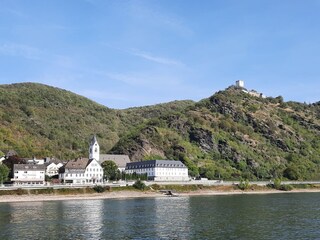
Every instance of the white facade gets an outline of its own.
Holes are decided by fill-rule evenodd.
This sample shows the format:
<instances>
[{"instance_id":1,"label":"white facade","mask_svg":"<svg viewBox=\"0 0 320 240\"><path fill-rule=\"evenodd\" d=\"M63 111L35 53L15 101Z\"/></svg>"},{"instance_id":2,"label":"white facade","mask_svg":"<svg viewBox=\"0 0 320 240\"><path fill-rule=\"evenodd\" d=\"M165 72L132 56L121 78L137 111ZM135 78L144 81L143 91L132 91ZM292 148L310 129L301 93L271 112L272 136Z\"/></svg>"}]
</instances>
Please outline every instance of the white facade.
<instances>
[{"instance_id":1,"label":"white facade","mask_svg":"<svg viewBox=\"0 0 320 240\"><path fill-rule=\"evenodd\" d=\"M14 164L14 175L12 179L11 180L16 184L40 184L44 184L45 180L45 169L44 165L24 164Z\"/></svg>"},{"instance_id":2,"label":"white facade","mask_svg":"<svg viewBox=\"0 0 320 240\"><path fill-rule=\"evenodd\" d=\"M98 162L94 159L90 160L86 159L76 159L78 160L69 161L61 170L59 174L59 178L63 183L82 184L95 184L102 183L103 181L103 169Z\"/></svg>"},{"instance_id":3,"label":"white facade","mask_svg":"<svg viewBox=\"0 0 320 240\"><path fill-rule=\"evenodd\" d=\"M95 160L99 161L100 153L100 148L96 138L96 136L94 136L91 141L90 143L89 150L89 159L97 159Z\"/></svg>"},{"instance_id":4,"label":"white facade","mask_svg":"<svg viewBox=\"0 0 320 240\"><path fill-rule=\"evenodd\" d=\"M244 81L242 80L237 80L236 83L236 87L244 88Z\"/></svg>"},{"instance_id":5,"label":"white facade","mask_svg":"<svg viewBox=\"0 0 320 240\"><path fill-rule=\"evenodd\" d=\"M134 174L132 173L141 174L147 174L148 180L161 181L188 181L189 179L188 173L188 169L181 161L167 160L149 160L151 161L134 162L128 163L125 172L128 174Z\"/></svg>"},{"instance_id":6,"label":"white facade","mask_svg":"<svg viewBox=\"0 0 320 240\"><path fill-rule=\"evenodd\" d=\"M103 169L97 160L92 160L88 166L86 168L85 172L86 182L89 183L102 183L103 181Z\"/></svg>"},{"instance_id":7,"label":"white facade","mask_svg":"<svg viewBox=\"0 0 320 240\"><path fill-rule=\"evenodd\" d=\"M62 163L57 163L57 164L53 162L48 165L47 166L46 171L46 175L48 175L50 177L57 175L58 175L60 167L64 166L63 165Z\"/></svg>"}]
</instances>

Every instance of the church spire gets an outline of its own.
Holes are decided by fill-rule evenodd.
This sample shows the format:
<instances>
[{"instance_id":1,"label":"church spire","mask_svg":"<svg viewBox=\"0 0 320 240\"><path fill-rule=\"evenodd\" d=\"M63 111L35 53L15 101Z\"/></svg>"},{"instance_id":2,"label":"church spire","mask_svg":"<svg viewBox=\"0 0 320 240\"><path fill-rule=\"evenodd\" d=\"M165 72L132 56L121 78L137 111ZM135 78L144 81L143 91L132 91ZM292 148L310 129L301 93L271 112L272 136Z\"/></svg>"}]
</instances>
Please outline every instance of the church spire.
<instances>
[{"instance_id":1,"label":"church spire","mask_svg":"<svg viewBox=\"0 0 320 240\"><path fill-rule=\"evenodd\" d=\"M100 153L100 148L97 140L96 135L94 135L91 140L89 150L89 159L94 159L98 161L99 161Z\"/></svg>"}]
</instances>

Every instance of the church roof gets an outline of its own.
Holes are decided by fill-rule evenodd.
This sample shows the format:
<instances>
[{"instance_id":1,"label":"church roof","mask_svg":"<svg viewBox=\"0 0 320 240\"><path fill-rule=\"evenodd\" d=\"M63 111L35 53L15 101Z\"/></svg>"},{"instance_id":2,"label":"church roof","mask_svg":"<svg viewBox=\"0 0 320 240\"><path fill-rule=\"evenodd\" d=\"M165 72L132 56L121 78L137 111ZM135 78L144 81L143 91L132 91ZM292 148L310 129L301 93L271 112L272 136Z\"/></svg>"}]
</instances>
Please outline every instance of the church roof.
<instances>
[{"instance_id":1,"label":"church roof","mask_svg":"<svg viewBox=\"0 0 320 240\"><path fill-rule=\"evenodd\" d=\"M94 135L91 140L91 145L95 143L96 141L97 143L97 140L96 135Z\"/></svg>"},{"instance_id":2,"label":"church roof","mask_svg":"<svg viewBox=\"0 0 320 240\"><path fill-rule=\"evenodd\" d=\"M111 161L115 162L117 166L121 168L125 168L127 163L130 163L130 159L128 155L123 155L105 154L101 154L99 157L99 161L101 164L105 161Z\"/></svg>"}]
</instances>

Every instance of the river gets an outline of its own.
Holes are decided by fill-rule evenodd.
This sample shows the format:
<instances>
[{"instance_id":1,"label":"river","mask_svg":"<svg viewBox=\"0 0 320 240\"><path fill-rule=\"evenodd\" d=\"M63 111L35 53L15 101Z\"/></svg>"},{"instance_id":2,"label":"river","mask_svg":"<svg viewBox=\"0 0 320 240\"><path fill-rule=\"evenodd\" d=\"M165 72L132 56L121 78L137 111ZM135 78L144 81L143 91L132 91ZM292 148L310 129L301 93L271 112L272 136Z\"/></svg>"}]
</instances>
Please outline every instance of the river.
<instances>
[{"instance_id":1,"label":"river","mask_svg":"<svg viewBox=\"0 0 320 240\"><path fill-rule=\"evenodd\" d=\"M284 193L282 194L210 196L172 197L125 199L90 200L6 203L0 203L0 240L12 239L16 240L25 239L167 239L320 239L320 193Z\"/></svg>"}]
</instances>

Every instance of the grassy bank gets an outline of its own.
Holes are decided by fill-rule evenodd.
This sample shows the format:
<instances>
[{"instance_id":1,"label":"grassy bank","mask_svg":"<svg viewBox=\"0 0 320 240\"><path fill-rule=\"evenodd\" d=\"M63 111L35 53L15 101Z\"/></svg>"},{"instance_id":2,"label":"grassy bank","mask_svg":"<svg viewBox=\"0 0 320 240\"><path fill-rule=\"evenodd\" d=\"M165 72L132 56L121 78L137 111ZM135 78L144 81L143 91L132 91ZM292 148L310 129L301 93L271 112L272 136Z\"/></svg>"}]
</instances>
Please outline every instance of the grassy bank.
<instances>
[{"instance_id":1,"label":"grassy bank","mask_svg":"<svg viewBox=\"0 0 320 240\"><path fill-rule=\"evenodd\" d=\"M11 195L72 195L78 195L99 193L108 192L134 191L139 192L157 192L163 190L170 190L179 193L199 192L203 191L222 192L228 192L239 191L241 190L245 192L258 192L274 190L284 191L299 190L320 190L320 184L296 184L286 188L280 189L276 189L272 186L268 186L250 185L245 188L247 189L242 189L237 185L226 186L222 185L213 186L195 185L162 185L154 184L142 190L137 189L131 186L117 187L110 187L108 186L104 187L100 186L81 188L67 188L55 189L51 188L37 189L24 189L20 188L15 190L0 190L0 196Z\"/></svg>"}]
</instances>

